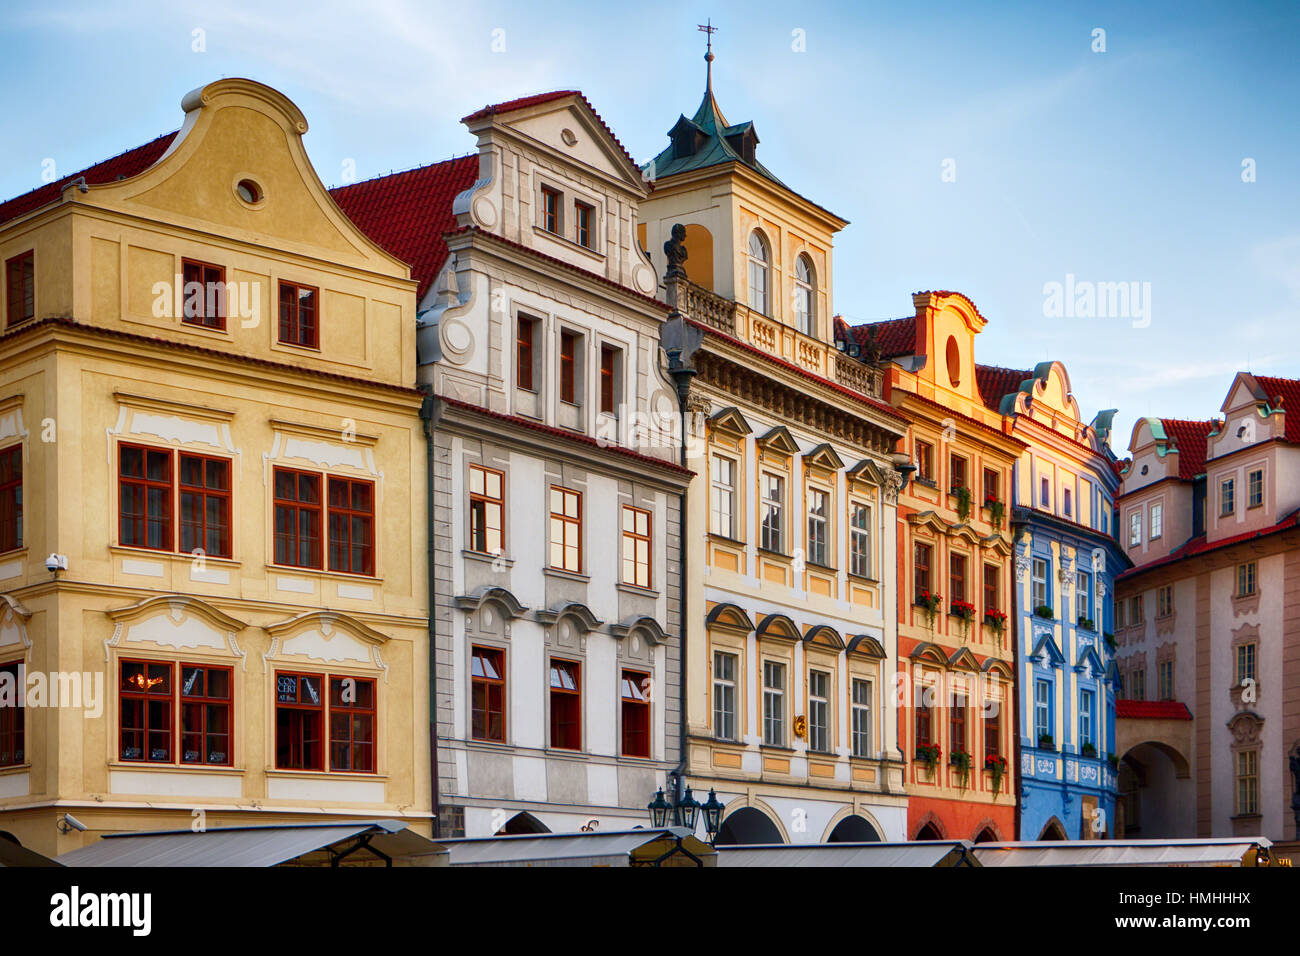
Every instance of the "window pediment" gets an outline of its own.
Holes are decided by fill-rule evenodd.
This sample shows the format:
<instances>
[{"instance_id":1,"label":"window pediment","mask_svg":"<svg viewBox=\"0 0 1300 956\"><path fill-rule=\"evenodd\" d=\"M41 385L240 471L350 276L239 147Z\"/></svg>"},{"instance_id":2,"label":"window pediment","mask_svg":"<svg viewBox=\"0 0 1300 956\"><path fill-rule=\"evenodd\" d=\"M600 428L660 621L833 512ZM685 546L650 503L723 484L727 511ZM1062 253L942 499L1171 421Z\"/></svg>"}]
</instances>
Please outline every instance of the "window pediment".
<instances>
[{"instance_id":1,"label":"window pediment","mask_svg":"<svg viewBox=\"0 0 1300 956\"><path fill-rule=\"evenodd\" d=\"M758 444L765 449L787 455L794 455L799 454L800 450L799 446L786 426L780 425L774 427L757 440Z\"/></svg>"},{"instance_id":2,"label":"window pediment","mask_svg":"<svg viewBox=\"0 0 1300 956\"><path fill-rule=\"evenodd\" d=\"M453 600L457 607L468 612L480 611L485 604L495 604L507 619L517 619L529 610L508 589L499 586L485 585L476 589L470 594L457 596Z\"/></svg>"},{"instance_id":3,"label":"window pediment","mask_svg":"<svg viewBox=\"0 0 1300 956\"><path fill-rule=\"evenodd\" d=\"M282 661L293 658L304 658L325 664L344 663L383 671L387 681L388 666L383 660L380 652L389 637L346 615L329 611L309 611L264 628L272 638L271 646L263 656L264 672L272 660Z\"/></svg>"},{"instance_id":4,"label":"window pediment","mask_svg":"<svg viewBox=\"0 0 1300 956\"><path fill-rule=\"evenodd\" d=\"M918 663L927 662L942 666L947 666L948 658L936 644L929 642L922 642L915 647L909 656L911 660Z\"/></svg>"},{"instance_id":5,"label":"window pediment","mask_svg":"<svg viewBox=\"0 0 1300 956\"><path fill-rule=\"evenodd\" d=\"M105 642L105 661L109 660L111 649L126 644L145 644L171 651L193 650L245 657L234 636L247 627L246 623L233 618L201 600L186 595L165 595L146 599L131 605L106 611L115 624L113 635Z\"/></svg>"},{"instance_id":6,"label":"window pediment","mask_svg":"<svg viewBox=\"0 0 1300 956\"><path fill-rule=\"evenodd\" d=\"M755 626L747 613L737 605L730 603L722 603L714 606L706 615L706 626L712 628L720 628L747 634L755 630Z\"/></svg>"},{"instance_id":7,"label":"window pediment","mask_svg":"<svg viewBox=\"0 0 1300 956\"><path fill-rule=\"evenodd\" d=\"M829 443L823 443L804 453L803 458L806 466L816 467L834 472L844 468L844 462Z\"/></svg>"},{"instance_id":8,"label":"window pediment","mask_svg":"<svg viewBox=\"0 0 1300 956\"><path fill-rule=\"evenodd\" d=\"M826 648L836 652L845 649L845 643L838 631L828 625L821 624L812 626L803 637L803 641L807 644Z\"/></svg>"},{"instance_id":9,"label":"window pediment","mask_svg":"<svg viewBox=\"0 0 1300 956\"><path fill-rule=\"evenodd\" d=\"M752 433L752 428L739 410L735 407L727 407L712 415L709 419L711 426L715 429L737 437L742 437Z\"/></svg>"},{"instance_id":10,"label":"window pediment","mask_svg":"<svg viewBox=\"0 0 1300 956\"><path fill-rule=\"evenodd\" d=\"M869 658L884 659L887 655L884 647L880 641L868 634L859 634L851 637L846 648L849 653L855 653Z\"/></svg>"},{"instance_id":11,"label":"window pediment","mask_svg":"<svg viewBox=\"0 0 1300 956\"><path fill-rule=\"evenodd\" d=\"M1033 662L1050 666L1061 666L1065 661L1065 657L1060 651L1051 633L1044 631L1039 636L1030 657Z\"/></svg>"},{"instance_id":12,"label":"window pediment","mask_svg":"<svg viewBox=\"0 0 1300 956\"><path fill-rule=\"evenodd\" d=\"M776 639L797 642L802 640L803 636L798 627L791 618L784 614L775 613L765 616L756 627L756 636L760 639Z\"/></svg>"}]
</instances>

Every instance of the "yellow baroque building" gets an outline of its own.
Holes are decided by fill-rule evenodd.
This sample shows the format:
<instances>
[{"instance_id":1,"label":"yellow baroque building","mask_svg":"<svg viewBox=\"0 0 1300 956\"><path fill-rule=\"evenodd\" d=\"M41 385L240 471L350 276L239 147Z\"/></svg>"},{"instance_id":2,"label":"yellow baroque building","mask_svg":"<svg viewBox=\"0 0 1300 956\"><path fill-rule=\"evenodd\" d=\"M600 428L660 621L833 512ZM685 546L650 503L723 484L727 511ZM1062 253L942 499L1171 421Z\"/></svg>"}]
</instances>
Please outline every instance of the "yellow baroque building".
<instances>
[{"instance_id":1,"label":"yellow baroque building","mask_svg":"<svg viewBox=\"0 0 1300 956\"><path fill-rule=\"evenodd\" d=\"M248 80L226 78L187 95L182 130L1 205L0 458L4 459L4 527L0 539L0 704L7 690L23 706L0 708L0 832L43 854L66 853L105 832L370 817L398 818L430 833L425 437L415 377L415 284L406 266L367 239L338 209L305 155L303 114L280 93Z\"/></svg>"}]
</instances>

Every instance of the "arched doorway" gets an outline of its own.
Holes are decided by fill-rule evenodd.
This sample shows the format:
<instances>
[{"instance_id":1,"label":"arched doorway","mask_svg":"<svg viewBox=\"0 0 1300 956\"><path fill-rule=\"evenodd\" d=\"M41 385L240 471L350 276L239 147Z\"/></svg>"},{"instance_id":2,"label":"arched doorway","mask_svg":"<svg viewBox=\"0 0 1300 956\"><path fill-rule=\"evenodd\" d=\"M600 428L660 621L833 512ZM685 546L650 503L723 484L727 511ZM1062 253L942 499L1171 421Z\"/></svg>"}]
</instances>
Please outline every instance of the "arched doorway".
<instances>
[{"instance_id":1,"label":"arched doorway","mask_svg":"<svg viewBox=\"0 0 1300 956\"><path fill-rule=\"evenodd\" d=\"M881 836L867 820L857 815L850 815L838 822L827 838L827 842L831 843L850 842L854 843L869 842L881 842Z\"/></svg>"},{"instance_id":2,"label":"arched doorway","mask_svg":"<svg viewBox=\"0 0 1300 956\"><path fill-rule=\"evenodd\" d=\"M551 833L550 829L543 824L529 812L520 812L511 818L495 835L522 835Z\"/></svg>"},{"instance_id":3,"label":"arched doorway","mask_svg":"<svg viewBox=\"0 0 1300 956\"><path fill-rule=\"evenodd\" d=\"M991 827L986 826L978 832L973 842L977 844L993 842L999 842L998 837Z\"/></svg>"},{"instance_id":4,"label":"arched doorway","mask_svg":"<svg viewBox=\"0 0 1300 956\"><path fill-rule=\"evenodd\" d=\"M779 830L773 821L763 812L753 807L743 807L728 815L721 826L714 845L775 844L784 843Z\"/></svg>"},{"instance_id":5,"label":"arched doorway","mask_svg":"<svg viewBox=\"0 0 1300 956\"><path fill-rule=\"evenodd\" d=\"M1121 758L1118 776L1119 802L1117 832L1120 837L1151 839L1173 838L1195 832L1195 796L1189 761L1177 748L1161 741L1147 740L1130 748Z\"/></svg>"},{"instance_id":6,"label":"arched doorway","mask_svg":"<svg viewBox=\"0 0 1300 956\"><path fill-rule=\"evenodd\" d=\"M936 826L932 823L927 823L917 831L914 840L918 841L942 840L943 838Z\"/></svg>"},{"instance_id":7,"label":"arched doorway","mask_svg":"<svg viewBox=\"0 0 1300 956\"><path fill-rule=\"evenodd\" d=\"M1065 841L1067 838L1065 831L1059 820L1054 817L1044 826L1037 839L1040 841Z\"/></svg>"}]
</instances>

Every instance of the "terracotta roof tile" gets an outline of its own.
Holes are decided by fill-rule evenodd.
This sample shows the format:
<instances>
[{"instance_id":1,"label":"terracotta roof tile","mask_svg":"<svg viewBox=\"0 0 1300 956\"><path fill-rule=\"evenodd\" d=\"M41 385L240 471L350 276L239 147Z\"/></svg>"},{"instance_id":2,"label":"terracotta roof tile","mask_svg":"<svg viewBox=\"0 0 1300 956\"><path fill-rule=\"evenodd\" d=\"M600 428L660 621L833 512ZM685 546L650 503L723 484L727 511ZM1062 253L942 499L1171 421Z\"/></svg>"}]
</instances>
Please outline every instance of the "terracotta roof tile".
<instances>
[{"instance_id":1,"label":"terracotta roof tile","mask_svg":"<svg viewBox=\"0 0 1300 956\"><path fill-rule=\"evenodd\" d=\"M1212 420L1206 421L1194 421L1171 419L1159 419L1167 437L1179 451L1179 479L1190 481L1205 471L1208 434L1218 422Z\"/></svg>"},{"instance_id":2,"label":"terracotta roof tile","mask_svg":"<svg viewBox=\"0 0 1300 956\"><path fill-rule=\"evenodd\" d=\"M1025 380L1033 377L1033 371L982 365L977 363L975 367L977 385L985 405L995 411L1000 411L1001 401L1005 395L1017 391Z\"/></svg>"},{"instance_id":3,"label":"terracotta roof tile","mask_svg":"<svg viewBox=\"0 0 1300 956\"><path fill-rule=\"evenodd\" d=\"M1300 527L1300 508L1271 526L1254 531L1249 531L1210 542L1205 534L1191 538L1164 558L1129 569L1116 576L1116 581L1128 579L1155 568L1165 566L1189 557L1212 551L1235 544L1278 533Z\"/></svg>"},{"instance_id":4,"label":"terracotta roof tile","mask_svg":"<svg viewBox=\"0 0 1300 956\"><path fill-rule=\"evenodd\" d=\"M99 185L138 175L157 162L169 147L176 135L174 131L145 144L93 165L0 204L0 223L19 217L58 200L66 186L79 177L85 177L86 185Z\"/></svg>"},{"instance_id":5,"label":"terracotta roof tile","mask_svg":"<svg viewBox=\"0 0 1300 956\"><path fill-rule=\"evenodd\" d=\"M455 197L472 186L478 177L478 154L466 156L335 188L330 193L347 216L379 246L411 266L412 277L419 282L418 297L423 298L448 255L444 234L457 229L457 221L451 210Z\"/></svg>"},{"instance_id":6,"label":"terracotta roof tile","mask_svg":"<svg viewBox=\"0 0 1300 956\"><path fill-rule=\"evenodd\" d=\"M1300 443L1300 380L1274 377L1254 376L1256 381L1266 392L1271 406L1282 409L1286 412L1285 419L1286 423L1285 437L1288 442Z\"/></svg>"},{"instance_id":7,"label":"terracotta roof tile","mask_svg":"<svg viewBox=\"0 0 1300 956\"><path fill-rule=\"evenodd\" d=\"M1147 701L1119 699L1116 703L1116 717L1122 719L1159 719L1192 720L1192 715L1184 703L1172 700L1154 701Z\"/></svg>"},{"instance_id":8,"label":"terracotta roof tile","mask_svg":"<svg viewBox=\"0 0 1300 956\"><path fill-rule=\"evenodd\" d=\"M850 332L857 343L866 345L873 329L883 359L889 359L904 355L910 355L915 353L916 325L915 315L901 318L868 323L850 327L845 324L844 329Z\"/></svg>"}]
</instances>

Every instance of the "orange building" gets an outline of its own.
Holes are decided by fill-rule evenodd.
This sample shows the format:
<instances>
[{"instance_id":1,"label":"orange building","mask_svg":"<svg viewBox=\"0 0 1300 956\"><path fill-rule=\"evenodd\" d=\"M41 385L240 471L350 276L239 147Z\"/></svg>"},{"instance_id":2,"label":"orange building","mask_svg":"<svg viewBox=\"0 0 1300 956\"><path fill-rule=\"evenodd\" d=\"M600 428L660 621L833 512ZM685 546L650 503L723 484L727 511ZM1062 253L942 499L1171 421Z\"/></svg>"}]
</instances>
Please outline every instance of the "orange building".
<instances>
[{"instance_id":1,"label":"orange building","mask_svg":"<svg viewBox=\"0 0 1300 956\"><path fill-rule=\"evenodd\" d=\"M987 322L969 298L954 292L923 292L913 295L914 316L838 330L841 337L857 343L867 361L877 360L885 367L885 396L910 422L899 451L915 469L898 498L898 674L894 700L899 709L898 744L905 757L909 839L1014 840L1016 798L1014 652L1009 625L1013 555L1007 504L1014 463L1024 447L996 407L1005 390L996 379L999 370L974 364L974 338Z\"/></svg>"}]
</instances>

